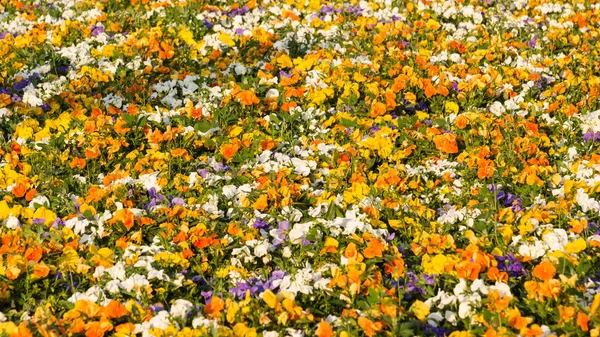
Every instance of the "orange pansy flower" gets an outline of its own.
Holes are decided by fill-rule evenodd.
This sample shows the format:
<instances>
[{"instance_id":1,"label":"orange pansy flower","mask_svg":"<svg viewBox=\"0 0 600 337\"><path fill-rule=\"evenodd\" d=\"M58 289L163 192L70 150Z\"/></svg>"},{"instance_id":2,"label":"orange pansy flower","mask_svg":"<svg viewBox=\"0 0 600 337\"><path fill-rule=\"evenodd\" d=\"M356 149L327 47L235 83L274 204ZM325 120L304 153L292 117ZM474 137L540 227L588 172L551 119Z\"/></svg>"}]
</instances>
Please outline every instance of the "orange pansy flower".
<instances>
[{"instance_id":1,"label":"orange pansy flower","mask_svg":"<svg viewBox=\"0 0 600 337\"><path fill-rule=\"evenodd\" d=\"M429 98L437 93L437 91L435 87L433 85L429 84L429 85L425 87L425 94L427 98Z\"/></svg>"},{"instance_id":2,"label":"orange pansy flower","mask_svg":"<svg viewBox=\"0 0 600 337\"><path fill-rule=\"evenodd\" d=\"M433 140L437 149L442 152L447 153L457 153L458 149L456 141L456 136L452 134L448 133L437 135L433 137Z\"/></svg>"},{"instance_id":3,"label":"orange pansy flower","mask_svg":"<svg viewBox=\"0 0 600 337\"><path fill-rule=\"evenodd\" d=\"M135 325L131 323L125 323L119 325L115 327L115 336L119 337L132 336L134 335L135 327Z\"/></svg>"},{"instance_id":4,"label":"orange pansy flower","mask_svg":"<svg viewBox=\"0 0 600 337\"><path fill-rule=\"evenodd\" d=\"M378 330L379 331L381 328L380 324L374 323L374 322L364 317L359 317L358 319L358 323L359 325L363 330L366 336L374 336Z\"/></svg>"},{"instance_id":5,"label":"orange pansy flower","mask_svg":"<svg viewBox=\"0 0 600 337\"><path fill-rule=\"evenodd\" d=\"M319 337L330 337L333 335L333 331L332 327L329 323L325 321L321 321L316 331L316 336Z\"/></svg>"},{"instance_id":6,"label":"orange pansy flower","mask_svg":"<svg viewBox=\"0 0 600 337\"><path fill-rule=\"evenodd\" d=\"M133 227L135 218L134 214L128 209L124 208L123 209L116 211L114 216L110 220L111 223L114 223L118 221L122 222L123 225L129 230Z\"/></svg>"},{"instance_id":7,"label":"orange pansy flower","mask_svg":"<svg viewBox=\"0 0 600 337\"><path fill-rule=\"evenodd\" d=\"M33 276L36 278L42 278L46 277L49 273L50 270L48 266L43 262L39 263L36 263L33 268Z\"/></svg>"},{"instance_id":8,"label":"orange pansy flower","mask_svg":"<svg viewBox=\"0 0 600 337\"><path fill-rule=\"evenodd\" d=\"M266 209L268 206L268 200L266 195L264 194L260 196L252 206L254 209L262 211Z\"/></svg>"},{"instance_id":9,"label":"orange pansy flower","mask_svg":"<svg viewBox=\"0 0 600 337\"><path fill-rule=\"evenodd\" d=\"M86 160L84 158L80 158L76 157L74 158L73 158L70 164L70 167L73 168L77 167L81 169L83 169L84 168L86 164Z\"/></svg>"},{"instance_id":10,"label":"orange pansy flower","mask_svg":"<svg viewBox=\"0 0 600 337\"><path fill-rule=\"evenodd\" d=\"M27 188L24 184L18 183L13 188L11 191L11 192L15 197L20 198L24 196L27 190Z\"/></svg>"},{"instance_id":11,"label":"orange pansy flower","mask_svg":"<svg viewBox=\"0 0 600 337\"><path fill-rule=\"evenodd\" d=\"M107 318L112 319L119 318L128 314L128 312L125 307L124 305L123 305L119 302L115 300L111 300L108 305L103 308L102 312Z\"/></svg>"},{"instance_id":12,"label":"orange pansy flower","mask_svg":"<svg viewBox=\"0 0 600 337\"><path fill-rule=\"evenodd\" d=\"M584 331L588 331L589 330L588 323L590 321L590 317L586 314L582 312L578 312L576 322L579 327Z\"/></svg>"},{"instance_id":13,"label":"orange pansy flower","mask_svg":"<svg viewBox=\"0 0 600 337\"><path fill-rule=\"evenodd\" d=\"M493 167L494 163L492 160L482 159L478 159L477 162L478 168L477 175L479 179L489 178L492 177L495 171L495 168Z\"/></svg>"},{"instance_id":14,"label":"orange pansy flower","mask_svg":"<svg viewBox=\"0 0 600 337\"><path fill-rule=\"evenodd\" d=\"M375 118L373 117L381 116L385 114L387 109L385 104L381 102L375 102L372 106L369 116Z\"/></svg>"},{"instance_id":15,"label":"orange pansy flower","mask_svg":"<svg viewBox=\"0 0 600 337\"><path fill-rule=\"evenodd\" d=\"M454 122L458 128L463 129L470 123L470 121L467 117L463 115L458 115L460 116L457 116Z\"/></svg>"},{"instance_id":16,"label":"orange pansy flower","mask_svg":"<svg viewBox=\"0 0 600 337\"><path fill-rule=\"evenodd\" d=\"M219 315L220 315L225 306L224 307L225 302L220 298L216 296L213 296L210 303L209 304L205 306L204 311L209 316L214 319L215 318Z\"/></svg>"},{"instance_id":17,"label":"orange pansy flower","mask_svg":"<svg viewBox=\"0 0 600 337\"><path fill-rule=\"evenodd\" d=\"M552 263L545 261L537 265L533 270L533 275L540 279L545 281L553 278L556 272L556 269Z\"/></svg>"},{"instance_id":18,"label":"orange pansy flower","mask_svg":"<svg viewBox=\"0 0 600 337\"><path fill-rule=\"evenodd\" d=\"M33 200L33 197L37 194L37 190L35 188L31 188L25 195L25 200L29 201Z\"/></svg>"},{"instance_id":19,"label":"orange pansy flower","mask_svg":"<svg viewBox=\"0 0 600 337\"><path fill-rule=\"evenodd\" d=\"M260 101L256 95L252 90L246 90L237 94L236 97L237 98L239 102L246 106L251 105L258 104Z\"/></svg>"},{"instance_id":20,"label":"orange pansy flower","mask_svg":"<svg viewBox=\"0 0 600 337\"><path fill-rule=\"evenodd\" d=\"M382 257L382 254L385 249L383 245L379 240L375 239L370 239L368 243L367 248L363 251L363 255L367 258Z\"/></svg>"},{"instance_id":21,"label":"orange pansy flower","mask_svg":"<svg viewBox=\"0 0 600 337\"><path fill-rule=\"evenodd\" d=\"M228 161L232 159L239 149L239 145L235 144L225 144L221 146L221 152L222 154Z\"/></svg>"},{"instance_id":22,"label":"orange pansy flower","mask_svg":"<svg viewBox=\"0 0 600 337\"><path fill-rule=\"evenodd\" d=\"M91 322L86 324L85 329L86 331L85 336L88 337L100 337L104 336L105 333L112 330L113 329L113 325L107 319L103 317L100 322Z\"/></svg>"},{"instance_id":23,"label":"orange pansy flower","mask_svg":"<svg viewBox=\"0 0 600 337\"><path fill-rule=\"evenodd\" d=\"M159 53L159 57L162 59L169 59L173 57L175 53L174 51L174 47L164 42L161 42L160 45Z\"/></svg>"}]
</instances>

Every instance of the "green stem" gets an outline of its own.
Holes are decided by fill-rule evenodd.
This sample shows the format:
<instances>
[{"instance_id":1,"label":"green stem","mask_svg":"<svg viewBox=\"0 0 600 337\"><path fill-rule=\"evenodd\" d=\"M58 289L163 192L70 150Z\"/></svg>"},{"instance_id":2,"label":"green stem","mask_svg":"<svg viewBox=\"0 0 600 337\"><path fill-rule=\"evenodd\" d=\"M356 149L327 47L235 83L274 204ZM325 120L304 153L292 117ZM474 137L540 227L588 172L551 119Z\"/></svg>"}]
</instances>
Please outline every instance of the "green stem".
<instances>
[{"instance_id":1,"label":"green stem","mask_svg":"<svg viewBox=\"0 0 600 337\"><path fill-rule=\"evenodd\" d=\"M69 273L69 280L71 288L72 293L76 292L75 291L74 283L72 275L72 273Z\"/></svg>"}]
</instances>

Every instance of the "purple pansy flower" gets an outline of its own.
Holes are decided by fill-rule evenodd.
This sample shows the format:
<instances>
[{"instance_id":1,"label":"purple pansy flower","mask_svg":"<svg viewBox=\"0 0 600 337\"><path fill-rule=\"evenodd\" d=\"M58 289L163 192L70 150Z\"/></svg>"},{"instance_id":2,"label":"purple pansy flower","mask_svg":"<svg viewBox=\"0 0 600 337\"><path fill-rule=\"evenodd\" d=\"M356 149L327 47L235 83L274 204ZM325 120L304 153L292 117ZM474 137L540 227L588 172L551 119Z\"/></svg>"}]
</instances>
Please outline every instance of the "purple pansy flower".
<instances>
[{"instance_id":1,"label":"purple pansy flower","mask_svg":"<svg viewBox=\"0 0 600 337\"><path fill-rule=\"evenodd\" d=\"M255 221L255 223L251 226L254 227L256 229L267 229L269 227L268 223L261 219L259 219Z\"/></svg>"},{"instance_id":2,"label":"purple pansy flower","mask_svg":"<svg viewBox=\"0 0 600 337\"><path fill-rule=\"evenodd\" d=\"M595 133L594 131L589 131L583 135L583 140L586 142L593 142L600 141L600 132Z\"/></svg>"},{"instance_id":3,"label":"purple pansy flower","mask_svg":"<svg viewBox=\"0 0 600 337\"><path fill-rule=\"evenodd\" d=\"M93 36L97 36L102 33L104 32L104 27L100 26L95 26L92 30L92 34Z\"/></svg>"}]
</instances>

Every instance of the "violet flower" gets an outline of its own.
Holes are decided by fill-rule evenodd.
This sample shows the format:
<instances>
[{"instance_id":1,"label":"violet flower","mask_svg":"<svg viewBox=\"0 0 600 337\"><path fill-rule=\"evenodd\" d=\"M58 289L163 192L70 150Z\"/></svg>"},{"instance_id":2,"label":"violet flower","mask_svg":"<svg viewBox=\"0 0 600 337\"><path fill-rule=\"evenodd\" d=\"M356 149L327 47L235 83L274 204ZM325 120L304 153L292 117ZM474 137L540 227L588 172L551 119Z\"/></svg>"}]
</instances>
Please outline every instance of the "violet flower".
<instances>
[{"instance_id":1,"label":"violet flower","mask_svg":"<svg viewBox=\"0 0 600 337\"><path fill-rule=\"evenodd\" d=\"M600 141L600 132L595 133L594 131L589 131L583 135L583 140L586 142L593 142Z\"/></svg>"},{"instance_id":2,"label":"violet flower","mask_svg":"<svg viewBox=\"0 0 600 337\"><path fill-rule=\"evenodd\" d=\"M57 72L62 74L66 74L69 70L69 66L57 66L56 69Z\"/></svg>"},{"instance_id":3,"label":"violet flower","mask_svg":"<svg viewBox=\"0 0 600 337\"><path fill-rule=\"evenodd\" d=\"M320 11L323 13L328 14L333 12L334 10L334 8L330 6L323 6Z\"/></svg>"},{"instance_id":4,"label":"violet flower","mask_svg":"<svg viewBox=\"0 0 600 337\"><path fill-rule=\"evenodd\" d=\"M408 272L404 278L404 285L399 287L406 291L405 295L405 299L409 299L418 294L419 295L423 296L426 294L425 289L417 285L419 278L416 274L412 272Z\"/></svg>"},{"instance_id":5,"label":"violet flower","mask_svg":"<svg viewBox=\"0 0 600 337\"><path fill-rule=\"evenodd\" d=\"M423 331L426 335L434 335L440 337L446 336L447 335L447 331L445 329L437 327L428 323L424 326Z\"/></svg>"},{"instance_id":6,"label":"violet flower","mask_svg":"<svg viewBox=\"0 0 600 337\"><path fill-rule=\"evenodd\" d=\"M229 292L234 296L239 299L245 298L247 292L249 292L251 296L254 296L265 291L265 282L263 282L261 278L254 277L245 282L237 282L235 287L231 288Z\"/></svg>"},{"instance_id":7,"label":"violet flower","mask_svg":"<svg viewBox=\"0 0 600 337\"><path fill-rule=\"evenodd\" d=\"M208 29L212 29L214 26L214 25L210 20L206 19L204 19L203 22L204 26Z\"/></svg>"},{"instance_id":8,"label":"violet flower","mask_svg":"<svg viewBox=\"0 0 600 337\"><path fill-rule=\"evenodd\" d=\"M435 276L433 275L423 274L422 277L425 281L427 285L433 285L435 282Z\"/></svg>"},{"instance_id":9,"label":"violet flower","mask_svg":"<svg viewBox=\"0 0 600 337\"><path fill-rule=\"evenodd\" d=\"M225 165L221 163L217 163L217 164L214 169L215 169L216 172L224 171L228 171L231 170L231 167L227 165Z\"/></svg>"},{"instance_id":10,"label":"violet flower","mask_svg":"<svg viewBox=\"0 0 600 337\"><path fill-rule=\"evenodd\" d=\"M278 290L279 287L274 285L275 280L276 281L281 280L287 275L287 273L278 269L277 269L272 272L272 273L270 278L264 283L264 287L265 289Z\"/></svg>"},{"instance_id":11,"label":"violet flower","mask_svg":"<svg viewBox=\"0 0 600 337\"><path fill-rule=\"evenodd\" d=\"M369 132L370 131L374 133L380 130L381 128L377 126L372 126L369 128Z\"/></svg>"},{"instance_id":12,"label":"violet flower","mask_svg":"<svg viewBox=\"0 0 600 337\"><path fill-rule=\"evenodd\" d=\"M506 193L502 190L498 191L498 192L496 196L496 199L499 200L504 199L502 198L506 197Z\"/></svg>"},{"instance_id":13,"label":"violet flower","mask_svg":"<svg viewBox=\"0 0 600 337\"><path fill-rule=\"evenodd\" d=\"M208 173L208 170L206 169L198 169L197 172L202 178L206 178Z\"/></svg>"},{"instance_id":14,"label":"violet flower","mask_svg":"<svg viewBox=\"0 0 600 337\"><path fill-rule=\"evenodd\" d=\"M144 209L149 210L154 207L163 202L165 198L164 195L157 193L157 191L155 187L153 187L148 190L148 195L149 195L151 199L144 207Z\"/></svg>"},{"instance_id":15,"label":"violet flower","mask_svg":"<svg viewBox=\"0 0 600 337\"><path fill-rule=\"evenodd\" d=\"M282 70L280 70L279 75L283 77L290 78L292 77L292 74L290 73L288 73Z\"/></svg>"},{"instance_id":16,"label":"violet flower","mask_svg":"<svg viewBox=\"0 0 600 337\"><path fill-rule=\"evenodd\" d=\"M156 313L160 311L164 310L164 306L160 304L152 304L154 305L150 305L149 308L153 313Z\"/></svg>"},{"instance_id":17,"label":"violet flower","mask_svg":"<svg viewBox=\"0 0 600 337\"><path fill-rule=\"evenodd\" d=\"M23 89L31 83L29 80L26 80L24 79L20 81L15 83L13 86L13 89L16 91L23 91Z\"/></svg>"},{"instance_id":18,"label":"violet flower","mask_svg":"<svg viewBox=\"0 0 600 337\"><path fill-rule=\"evenodd\" d=\"M252 226L253 227L256 229L268 229L269 226L267 222L263 221L262 219L258 219Z\"/></svg>"},{"instance_id":19,"label":"violet flower","mask_svg":"<svg viewBox=\"0 0 600 337\"><path fill-rule=\"evenodd\" d=\"M176 205L183 206L187 205L181 197L174 197L170 196L169 199L169 207L173 207Z\"/></svg>"},{"instance_id":20,"label":"violet flower","mask_svg":"<svg viewBox=\"0 0 600 337\"><path fill-rule=\"evenodd\" d=\"M498 267L497 265L498 270L506 272L511 277L519 277L525 275L526 273L525 269L523 265L520 261L516 259L513 253L508 254L503 256L496 256L496 260L498 261Z\"/></svg>"},{"instance_id":21,"label":"violet flower","mask_svg":"<svg viewBox=\"0 0 600 337\"><path fill-rule=\"evenodd\" d=\"M305 235L301 237L303 238L302 239L301 244L304 246L306 246L314 244L315 243L306 239L306 235Z\"/></svg>"},{"instance_id":22,"label":"violet flower","mask_svg":"<svg viewBox=\"0 0 600 337\"><path fill-rule=\"evenodd\" d=\"M290 227L290 225L288 221L283 221L279 223L275 238L273 244L275 248L278 248L284 241L287 237L287 231L289 231Z\"/></svg>"},{"instance_id":23,"label":"violet flower","mask_svg":"<svg viewBox=\"0 0 600 337\"><path fill-rule=\"evenodd\" d=\"M65 226L65 222L61 219L57 217L55 221L53 223L51 228L58 229Z\"/></svg>"},{"instance_id":24,"label":"violet flower","mask_svg":"<svg viewBox=\"0 0 600 337\"><path fill-rule=\"evenodd\" d=\"M100 34L104 32L104 27L100 26L95 26L92 31L92 35L94 36L98 36Z\"/></svg>"},{"instance_id":25,"label":"violet flower","mask_svg":"<svg viewBox=\"0 0 600 337\"><path fill-rule=\"evenodd\" d=\"M417 110L422 111L429 111L429 106L424 102L418 102L415 107Z\"/></svg>"},{"instance_id":26,"label":"violet flower","mask_svg":"<svg viewBox=\"0 0 600 337\"><path fill-rule=\"evenodd\" d=\"M512 209L513 213L515 213L519 212L523 210L522 203L522 198L519 197L519 198L512 202Z\"/></svg>"},{"instance_id":27,"label":"violet flower","mask_svg":"<svg viewBox=\"0 0 600 337\"><path fill-rule=\"evenodd\" d=\"M462 90L459 90L458 83L455 81L452 82L452 87L455 92L458 93Z\"/></svg>"},{"instance_id":28,"label":"violet flower","mask_svg":"<svg viewBox=\"0 0 600 337\"><path fill-rule=\"evenodd\" d=\"M207 305L209 305L213 296L213 292L211 291L203 291L200 293L202 297L204 297L206 306Z\"/></svg>"}]
</instances>

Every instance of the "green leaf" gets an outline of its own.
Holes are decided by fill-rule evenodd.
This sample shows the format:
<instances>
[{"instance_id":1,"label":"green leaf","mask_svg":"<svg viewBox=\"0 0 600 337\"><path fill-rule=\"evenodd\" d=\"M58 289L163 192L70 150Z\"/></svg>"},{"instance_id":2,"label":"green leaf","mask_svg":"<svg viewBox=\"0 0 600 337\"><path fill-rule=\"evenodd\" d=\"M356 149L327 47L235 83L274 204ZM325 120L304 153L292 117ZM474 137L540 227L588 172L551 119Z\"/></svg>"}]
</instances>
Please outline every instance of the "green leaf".
<instances>
[{"instance_id":1,"label":"green leaf","mask_svg":"<svg viewBox=\"0 0 600 337\"><path fill-rule=\"evenodd\" d=\"M361 310L369 310L371 306L370 307L369 303L363 300L361 300L357 302L359 308L361 308Z\"/></svg>"},{"instance_id":2,"label":"green leaf","mask_svg":"<svg viewBox=\"0 0 600 337\"><path fill-rule=\"evenodd\" d=\"M591 269L592 265L589 260L585 260L580 262L576 269L577 274L582 275L587 275L587 272ZM560 265L559 268L561 267Z\"/></svg>"},{"instance_id":3,"label":"green leaf","mask_svg":"<svg viewBox=\"0 0 600 337\"><path fill-rule=\"evenodd\" d=\"M398 334L398 336L405 337L411 337L415 335L412 329L411 328L411 323L407 322L400 324Z\"/></svg>"},{"instance_id":4,"label":"green leaf","mask_svg":"<svg viewBox=\"0 0 600 337\"><path fill-rule=\"evenodd\" d=\"M93 215L91 211L86 209L83 213L84 217L89 220L92 219L93 219Z\"/></svg>"},{"instance_id":5,"label":"green leaf","mask_svg":"<svg viewBox=\"0 0 600 337\"><path fill-rule=\"evenodd\" d=\"M368 289L369 294L367 298L367 300L370 305L374 305L378 303L379 302L380 294L375 290L371 288Z\"/></svg>"},{"instance_id":6,"label":"green leaf","mask_svg":"<svg viewBox=\"0 0 600 337\"><path fill-rule=\"evenodd\" d=\"M340 122L341 125L345 127L356 127L357 125L356 119L353 120L342 118Z\"/></svg>"},{"instance_id":7,"label":"green leaf","mask_svg":"<svg viewBox=\"0 0 600 337\"><path fill-rule=\"evenodd\" d=\"M210 122L206 121L201 121L203 122L199 122L194 125L194 129L203 133L205 133L212 128L213 128L213 126Z\"/></svg>"},{"instance_id":8,"label":"green leaf","mask_svg":"<svg viewBox=\"0 0 600 337\"><path fill-rule=\"evenodd\" d=\"M137 119L138 119L136 115L132 115L128 113L123 113L123 119L125 120L126 124L127 127L134 126L137 124Z\"/></svg>"}]
</instances>

